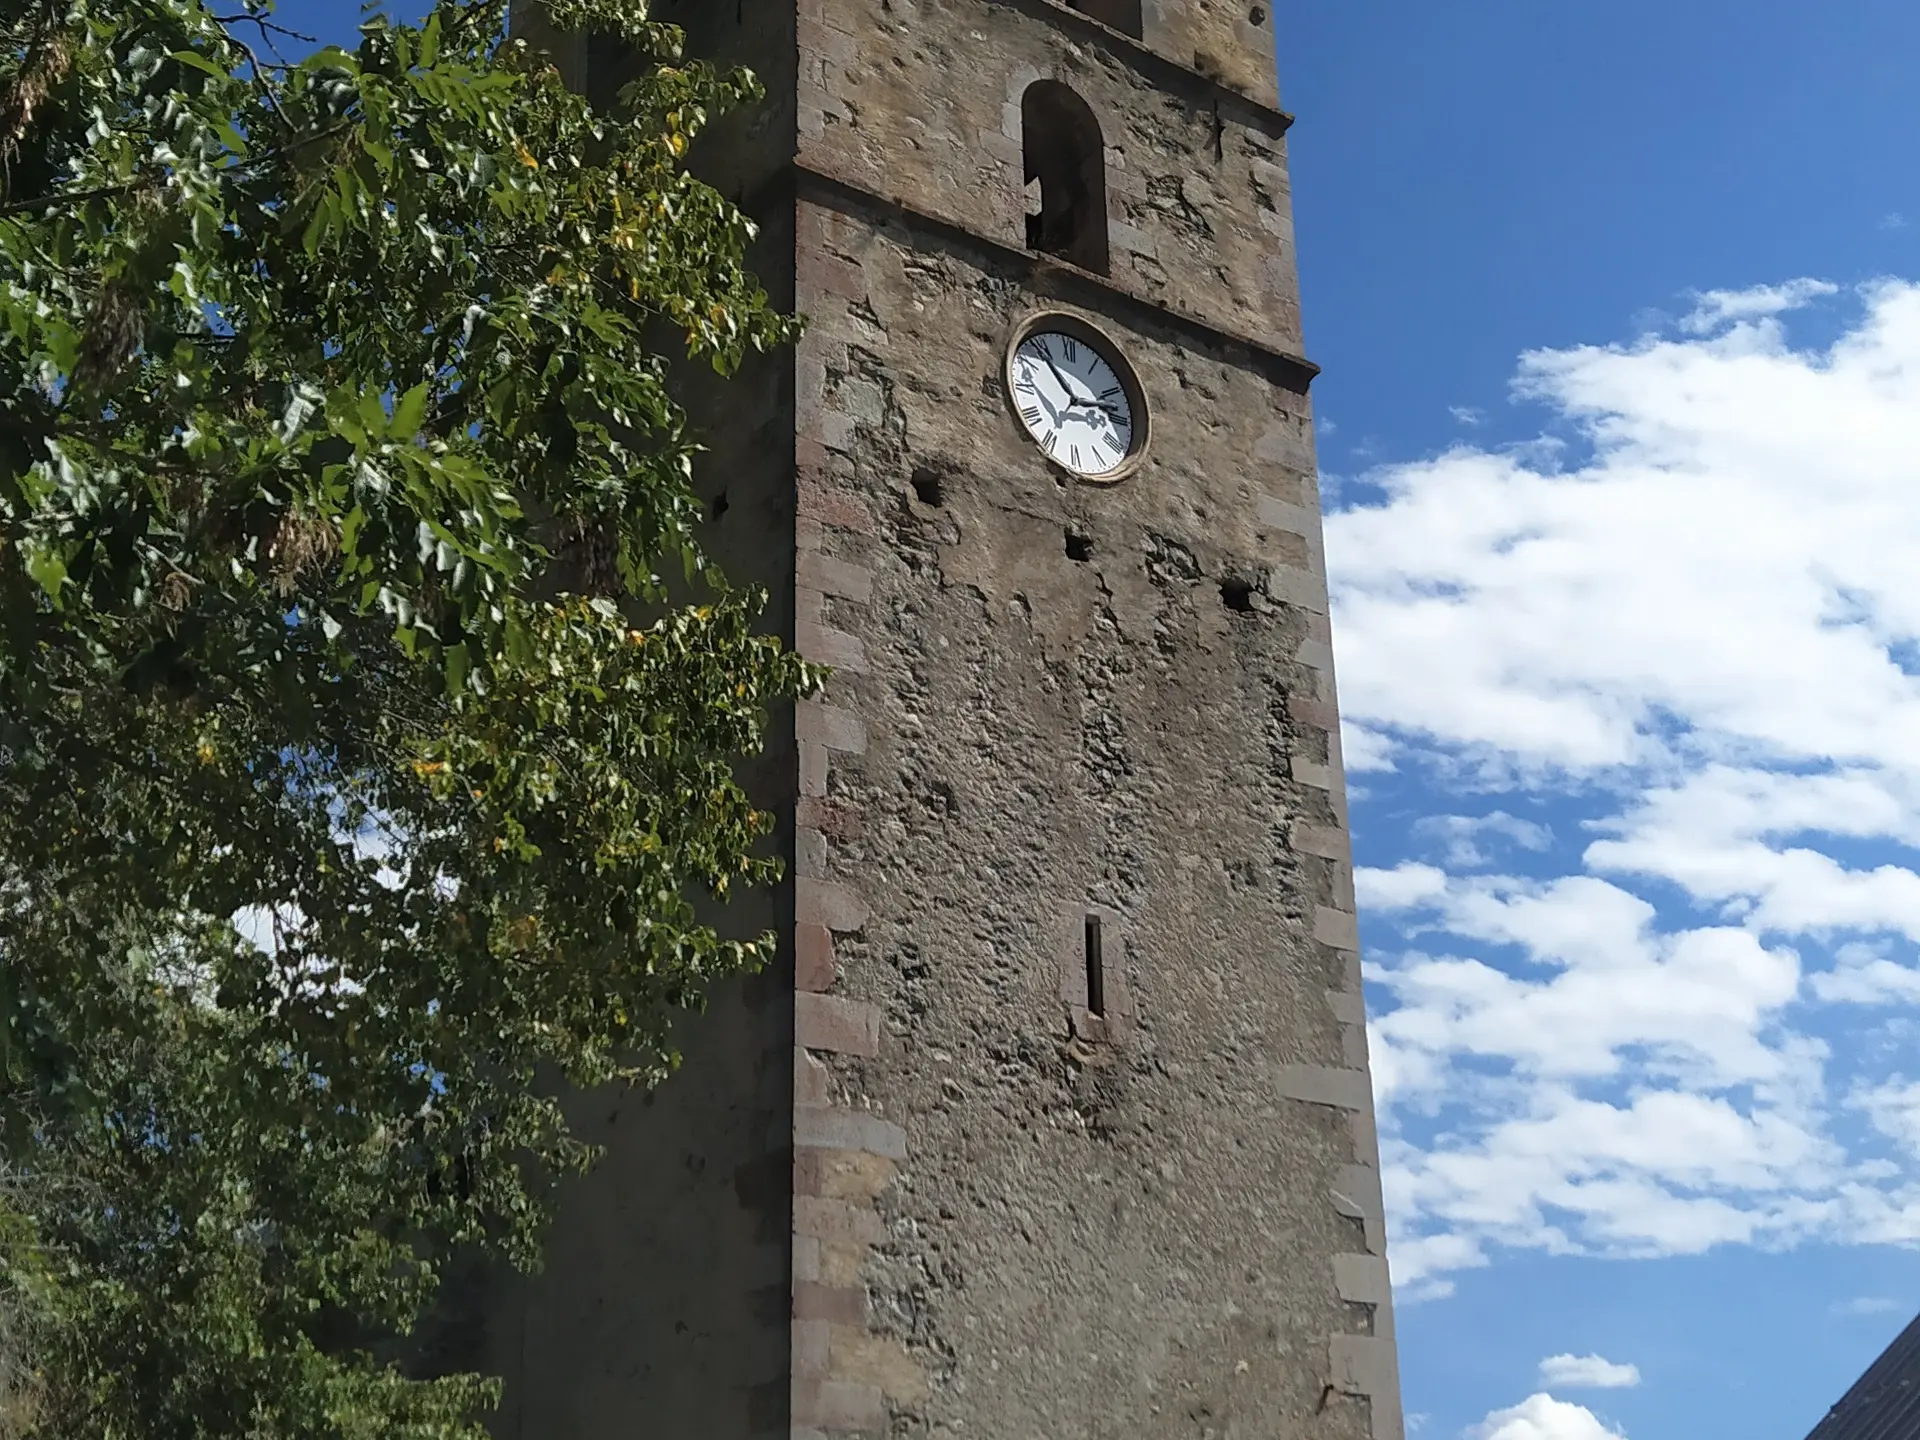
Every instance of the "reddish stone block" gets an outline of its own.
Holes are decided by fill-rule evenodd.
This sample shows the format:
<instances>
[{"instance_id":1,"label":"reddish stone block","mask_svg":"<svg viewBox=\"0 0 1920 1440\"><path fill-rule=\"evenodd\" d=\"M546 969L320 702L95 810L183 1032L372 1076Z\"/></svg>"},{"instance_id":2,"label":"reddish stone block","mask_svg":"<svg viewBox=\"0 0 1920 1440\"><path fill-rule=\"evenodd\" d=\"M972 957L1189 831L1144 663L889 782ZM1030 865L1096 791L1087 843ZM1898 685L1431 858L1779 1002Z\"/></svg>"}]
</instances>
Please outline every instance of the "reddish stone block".
<instances>
[{"instance_id":1,"label":"reddish stone block","mask_svg":"<svg viewBox=\"0 0 1920 1440\"><path fill-rule=\"evenodd\" d=\"M803 993L796 996L796 1041L805 1048L872 1058L878 1056L880 1045L881 1013L878 1006L819 994Z\"/></svg>"},{"instance_id":2,"label":"reddish stone block","mask_svg":"<svg viewBox=\"0 0 1920 1440\"><path fill-rule=\"evenodd\" d=\"M800 827L815 829L833 841L840 842L857 839L863 831L862 819L858 810L846 803L815 796L802 796L797 803L797 823Z\"/></svg>"},{"instance_id":3,"label":"reddish stone block","mask_svg":"<svg viewBox=\"0 0 1920 1440\"><path fill-rule=\"evenodd\" d=\"M831 931L822 924L799 924L795 930L795 988L801 992L818 993L830 990L838 978Z\"/></svg>"},{"instance_id":4,"label":"reddish stone block","mask_svg":"<svg viewBox=\"0 0 1920 1440\"><path fill-rule=\"evenodd\" d=\"M803 472L796 479L798 511L801 516L831 527L870 535L875 529L874 517L862 502L837 487L825 484ZM825 450L825 446L816 438L811 442Z\"/></svg>"},{"instance_id":5,"label":"reddish stone block","mask_svg":"<svg viewBox=\"0 0 1920 1440\"><path fill-rule=\"evenodd\" d=\"M829 1287L813 1282L795 1282L793 1300L793 1318L801 1320L824 1320L830 1323L861 1327L866 1323L866 1294L864 1290Z\"/></svg>"}]
</instances>

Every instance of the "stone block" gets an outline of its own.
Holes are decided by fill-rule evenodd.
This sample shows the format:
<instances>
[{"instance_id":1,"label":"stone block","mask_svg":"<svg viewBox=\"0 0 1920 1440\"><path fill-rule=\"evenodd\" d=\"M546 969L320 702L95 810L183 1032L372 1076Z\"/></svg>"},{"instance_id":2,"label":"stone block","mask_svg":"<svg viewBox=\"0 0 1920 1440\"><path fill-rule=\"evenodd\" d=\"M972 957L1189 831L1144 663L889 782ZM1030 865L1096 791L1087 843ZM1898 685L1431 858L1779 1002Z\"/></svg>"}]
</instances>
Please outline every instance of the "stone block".
<instances>
[{"instance_id":1,"label":"stone block","mask_svg":"<svg viewBox=\"0 0 1920 1440\"><path fill-rule=\"evenodd\" d=\"M863 673L869 668L864 643L857 637L817 623L801 621L796 624L795 640L797 652L811 662L854 673Z\"/></svg>"},{"instance_id":2,"label":"stone block","mask_svg":"<svg viewBox=\"0 0 1920 1440\"><path fill-rule=\"evenodd\" d=\"M799 1044L813 1050L873 1058L879 1055L882 1014L877 1006L822 994L802 992L796 995L796 1039Z\"/></svg>"},{"instance_id":3,"label":"stone block","mask_svg":"<svg viewBox=\"0 0 1920 1440\"><path fill-rule=\"evenodd\" d=\"M796 923L803 925L819 925L835 931L851 932L860 930L866 922L868 911L866 903L857 890L847 884L801 877L794 882Z\"/></svg>"},{"instance_id":4,"label":"stone block","mask_svg":"<svg viewBox=\"0 0 1920 1440\"><path fill-rule=\"evenodd\" d=\"M863 754L867 747L867 730L864 720L857 713L812 698L800 700L796 707L796 735L801 739L816 742L830 749L850 754Z\"/></svg>"},{"instance_id":5,"label":"stone block","mask_svg":"<svg viewBox=\"0 0 1920 1440\"><path fill-rule=\"evenodd\" d=\"M896 1161L905 1160L907 1153L906 1133L901 1127L869 1113L825 1107L795 1105L794 1139L797 1146L864 1151Z\"/></svg>"},{"instance_id":6,"label":"stone block","mask_svg":"<svg viewBox=\"0 0 1920 1440\"><path fill-rule=\"evenodd\" d=\"M1278 1091L1284 1098L1351 1111L1371 1111L1372 1101L1369 1079L1366 1071L1294 1064L1279 1067Z\"/></svg>"},{"instance_id":7,"label":"stone block","mask_svg":"<svg viewBox=\"0 0 1920 1440\"><path fill-rule=\"evenodd\" d=\"M800 556L797 563L797 580L824 593L863 603L872 599L872 572L866 567L819 553L810 553Z\"/></svg>"},{"instance_id":8,"label":"stone block","mask_svg":"<svg viewBox=\"0 0 1920 1440\"><path fill-rule=\"evenodd\" d=\"M793 1317L802 1320L822 1320L836 1325L865 1326L867 1297L864 1289L831 1287L803 1281L793 1284Z\"/></svg>"},{"instance_id":9,"label":"stone block","mask_svg":"<svg viewBox=\"0 0 1920 1440\"><path fill-rule=\"evenodd\" d=\"M1313 936L1317 941L1339 949L1355 950L1359 948L1358 922L1356 914L1320 905L1314 909Z\"/></svg>"},{"instance_id":10,"label":"stone block","mask_svg":"<svg viewBox=\"0 0 1920 1440\"><path fill-rule=\"evenodd\" d=\"M837 979L832 933L823 923L802 923L795 926L795 983L798 991L819 993L831 990Z\"/></svg>"},{"instance_id":11,"label":"stone block","mask_svg":"<svg viewBox=\"0 0 1920 1440\"><path fill-rule=\"evenodd\" d=\"M796 1426L809 1426L833 1436L881 1436L887 1429L887 1414L883 1395L876 1386L827 1380L796 1380L793 1389L793 1420Z\"/></svg>"},{"instance_id":12,"label":"stone block","mask_svg":"<svg viewBox=\"0 0 1920 1440\"><path fill-rule=\"evenodd\" d=\"M852 1204L844 1200L817 1196L798 1196L794 1203L794 1234L836 1244L878 1244L886 1239L886 1227L870 1206Z\"/></svg>"}]
</instances>

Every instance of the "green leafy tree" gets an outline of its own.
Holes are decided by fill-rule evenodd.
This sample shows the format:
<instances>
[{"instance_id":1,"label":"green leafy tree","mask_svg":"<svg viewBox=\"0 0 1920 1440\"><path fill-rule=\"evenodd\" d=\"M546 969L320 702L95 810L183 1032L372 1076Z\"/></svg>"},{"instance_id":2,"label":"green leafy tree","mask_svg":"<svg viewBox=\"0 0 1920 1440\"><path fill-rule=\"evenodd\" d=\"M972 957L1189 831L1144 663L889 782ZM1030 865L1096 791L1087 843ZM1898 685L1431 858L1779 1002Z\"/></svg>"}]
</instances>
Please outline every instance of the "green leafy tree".
<instances>
[{"instance_id":1,"label":"green leafy tree","mask_svg":"<svg viewBox=\"0 0 1920 1440\"><path fill-rule=\"evenodd\" d=\"M753 80L682 59L680 36L632 0L556 3L557 25L601 31L643 62L615 113L597 113L506 31L502 0L446 0L422 27L370 20L357 46L281 63L266 12L220 16L196 0L8 0L0 83L0 1150L20 1181L0 1219L0 1299L30 1343L31 1433L87 1439L475 1436L491 1387L481 1376L409 1379L384 1359L432 1303L446 1255L471 1245L525 1264L536 1258L547 1181L588 1162L538 1078L651 1083L672 1066L672 1020L719 979L764 962L771 941L730 942L696 921L693 901L774 876L735 764L760 746L767 714L815 677L754 626L761 597L729 588L703 560L690 478L695 446L668 379L688 355L723 371L791 336L744 265L751 225L684 167L688 144L715 117L754 98Z\"/></svg>"}]
</instances>

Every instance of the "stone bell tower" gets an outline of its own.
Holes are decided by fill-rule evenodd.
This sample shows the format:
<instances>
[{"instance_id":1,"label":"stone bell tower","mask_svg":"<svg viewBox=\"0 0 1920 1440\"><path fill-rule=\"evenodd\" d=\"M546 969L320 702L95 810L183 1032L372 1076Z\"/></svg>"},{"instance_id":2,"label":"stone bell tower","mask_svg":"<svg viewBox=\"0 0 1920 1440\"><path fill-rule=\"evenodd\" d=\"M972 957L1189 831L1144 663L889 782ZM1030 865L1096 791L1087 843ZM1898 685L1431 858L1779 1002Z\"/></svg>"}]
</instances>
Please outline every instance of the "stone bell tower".
<instances>
[{"instance_id":1,"label":"stone bell tower","mask_svg":"<svg viewBox=\"0 0 1920 1440\"><path fill-rule=\"evenodd\" d=\"M507 1285L476 1314L484 1363L509 1377L500 1433L515 1440L966 1440L1398 1440L1402 1433L1336 713L1316 481L1272 17L1258 0L655 0L654 17L685 26L693 54L755 69L770 98L704 140L700 166L764 225L757 263L776 300L809 318L800 347L688 401L707 430L711 543L729 573L773 590L772 623L835 673L824 699L805 704L752 779L780 818L792 879L741 920L789 937L780 970L724 992L687 1031L685 1068L653 1097L582 1097L578 1113L610 1158L566 1199L544 1275ZM525 23L582 86L617 86L617 60Z\"/></svg>"}]
</instances>

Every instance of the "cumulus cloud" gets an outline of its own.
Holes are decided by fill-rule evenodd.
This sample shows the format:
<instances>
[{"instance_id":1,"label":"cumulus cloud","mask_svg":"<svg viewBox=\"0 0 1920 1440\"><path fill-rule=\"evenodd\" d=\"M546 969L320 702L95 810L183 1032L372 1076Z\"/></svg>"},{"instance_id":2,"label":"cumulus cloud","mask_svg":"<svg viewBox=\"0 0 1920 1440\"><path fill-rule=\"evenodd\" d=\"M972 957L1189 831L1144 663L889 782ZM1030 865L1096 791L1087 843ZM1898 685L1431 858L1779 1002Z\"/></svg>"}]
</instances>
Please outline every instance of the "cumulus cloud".
<instances>
[{"instance_id":1,"label":"cumulus cloud","mask_svg":"<svg viewBox=\"0 0 1920 1440\"><path fill-rule=\"evenodd\" d=\"M1474 1440L1627 1440L1622 1431L1611 1428L1585 1407L1557 1400L1547 1393L1537 1393L1516 1406L1489 1414L1483 1423L1469 1431Z\"/></svg>"},{"instance_id":2,"label":"cumulus cloud","mask_svg":"<svg viewBox=\"0 0 1920 1440\"><path fill-rule=\"evenodd\" d=\"M1439 845L1446 864L1453 869L1469 869L1489 864L1500 850L1543 851L1549 847L1553 835L1545 826L1497 810L1483 815L1444 814L1423 817L1414 824L1414 833Z\"/></svg>"},{"instance_id":3,"label":"cumulus cloud","mask_svg":"<svg viewBox=\"0 0 1920 1440\"><path fill-rule=\"evenodd\" d=\"M1920 385L1920 285L1886 282L1836 302L1834 285L1802 279L1760 289L1707 291L1669 334L1523 356L1515 388L1551 417L1536 441L1455 449L1368 475L1370 501L1329 515L1327 533L1349 758L1378 776L1355 812L1371 863L1355 877L1369 936L1372 1031L1397 1279L1415 1294L1444 1293L1448 1276L1518 1247L1561 1253L1672 1255L1729 1243L1920 1240L1920 1086L1902 1078L1893 1030L1920 1001ZM1790 313L1819 301L1848 308L1838 341L1796 347Z\"/></svg>"},{"instance_id":4,"label":"cumulus cloud","mask_svg":"<svg viewBox=\"0 0 1920 1440\"><path fill-rule=\"evenodd\" d=\"M1345 769L1349 774L1368 771L1389 772L1396 768L1392 758L1393 741L1387 735L1362 727L1342 723L1342 746Z\"/></svg>"},{"instance_id":5,"label":"cumulus cloud","mask_svg":"<svg viewBox=\"0 0 1920 1440\"><path fill-rule=\"evenodd\" d=\"M1538 1367L1543 1384L1565 1388L1591 1388L1600 1389L1635 1388L1641 1383L1641 1375L1636 1365L1613 1363L1598 1355L1575 1356L1569 1353L1544 1358Z\"/></svg>"},{"instance_id":6,"label":"cumulus cloud","mask_svg":"<svg viewBox=\"0 0 1920 1440\"><path fill-rule=\"evenodd\" d=\"M1826 281L1801 279L1779 285L1758 287L1742 290L1714 290L1695 295L1696 308L1680 322L1682 330L1692 334L1706 334L1728 324L1770 318L1807 305L1815 300L1837 294L1838 287Z\"/></svg>"}]
</instances>

